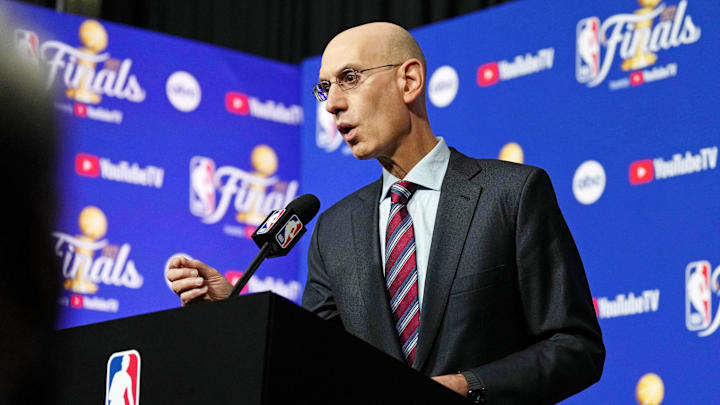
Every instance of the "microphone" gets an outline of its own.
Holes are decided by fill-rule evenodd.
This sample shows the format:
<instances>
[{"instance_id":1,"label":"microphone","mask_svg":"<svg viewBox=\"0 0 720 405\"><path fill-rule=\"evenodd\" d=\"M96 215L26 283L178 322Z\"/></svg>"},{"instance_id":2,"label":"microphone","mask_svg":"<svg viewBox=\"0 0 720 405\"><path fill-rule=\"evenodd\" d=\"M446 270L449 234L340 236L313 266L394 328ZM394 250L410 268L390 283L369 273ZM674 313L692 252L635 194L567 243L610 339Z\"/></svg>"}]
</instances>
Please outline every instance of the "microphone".
<instances>
[{"instance_id":1,"label":"microphone","mask_svg":"<svg viewBox=\"0 0 720 405\"><path fill-rule=\"evenodd\" d=\"M318 212L320 203L316 196L309 194L304 194L289 203L286 208L273 211L254 232L251 237L258 246L260 250L241 278L235 285L227 298L238 295L265 258L277 257L287 255L306 231L306 226Z\"/></svg>"}]
</instances>

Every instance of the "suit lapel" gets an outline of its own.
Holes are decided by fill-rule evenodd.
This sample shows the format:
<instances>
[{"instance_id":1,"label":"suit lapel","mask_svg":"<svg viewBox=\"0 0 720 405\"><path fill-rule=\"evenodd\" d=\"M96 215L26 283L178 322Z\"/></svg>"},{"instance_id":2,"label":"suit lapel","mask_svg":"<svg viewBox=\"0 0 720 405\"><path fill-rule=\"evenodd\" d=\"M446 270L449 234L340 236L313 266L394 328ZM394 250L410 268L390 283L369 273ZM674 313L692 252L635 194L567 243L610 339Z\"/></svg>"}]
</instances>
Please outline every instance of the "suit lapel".
<instances>
[{"instance_id":1,"label":"suit lapel","mask_svg":"<svg viewBox=\"0 0 720 405\"><path fill-rule=\"evenodd\" d=\"M367 335L372 344L380 348L387 353L401 360L404 359L392 316L387 296L380 255L379 234L378 228L379 218L379 199L383 181L379 180L366 189L366 192L359 194L356 208L352 212L353 241L355 254L355 263L359 287L368 316L368 328Z\"/></svg>"},{"instance_id":2,"label":"suit lapel","mask_svg":"<svg viewBox=\"0 0 720 405\"><path fill-rule=\"evenodd\" d=\"M451 148L450 162L443 183L433 233L425 282L423 301L420 317L419 341L414 368L420 370L427 359L436 337L444 315L451 285L456 273L463 246L476 208L482 187L471 181L481 169L476 161L463 155Z\"/></svg>"}]
</instances>

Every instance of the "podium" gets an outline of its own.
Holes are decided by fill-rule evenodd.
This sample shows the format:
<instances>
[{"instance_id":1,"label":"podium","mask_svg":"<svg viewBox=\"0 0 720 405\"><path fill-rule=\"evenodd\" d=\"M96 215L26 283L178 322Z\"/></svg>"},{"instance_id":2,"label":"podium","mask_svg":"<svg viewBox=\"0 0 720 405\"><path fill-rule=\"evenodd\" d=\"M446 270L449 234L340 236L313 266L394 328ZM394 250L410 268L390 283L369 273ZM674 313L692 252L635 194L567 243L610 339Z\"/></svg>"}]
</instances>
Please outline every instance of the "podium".
<instances>
[{"instance_id":1,"label":"podium","mask_svg":"<svg viewBox=\"0 0 720 405\"><path fill-rule=\"evenodd\" d=\"M106 392L110 384L109 361L114 353L135 350L139 359L138 375L139 395L136 405L163 404L351 404L397 403L402 404L466 404L465 399L399 361L344 331L341 327L317 317L280 296L268 292L233 298L223 301L202 303L180 308L57 331L56 342L59 358L58 404L107 404Z\"/></svg>"}]
</instances>

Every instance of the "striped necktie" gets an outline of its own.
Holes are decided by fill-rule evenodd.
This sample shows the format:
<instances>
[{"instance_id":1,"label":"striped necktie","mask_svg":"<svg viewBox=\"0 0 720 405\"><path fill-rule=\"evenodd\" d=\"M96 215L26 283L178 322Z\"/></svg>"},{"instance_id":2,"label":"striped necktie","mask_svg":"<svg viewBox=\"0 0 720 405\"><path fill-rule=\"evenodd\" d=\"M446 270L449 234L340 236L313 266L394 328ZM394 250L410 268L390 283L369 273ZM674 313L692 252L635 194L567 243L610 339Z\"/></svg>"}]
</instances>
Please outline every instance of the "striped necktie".
<instances>
[{"instance_id":1,"label":"striped necktie","mask_svg":"<svg viewBox=\"0 0 720 405\"><path fill-rule=\"evenodd\" d=\"M418 337L419 318L418 275L416 263L415 243L413 223L406 206L418 186L408 181L399 181L391 186L391 206L386 235L385 258L386 256L385 273L386 286L395 323L404 355L408 364L412 366L414 361Z\"/></svg>"}]
</instances>

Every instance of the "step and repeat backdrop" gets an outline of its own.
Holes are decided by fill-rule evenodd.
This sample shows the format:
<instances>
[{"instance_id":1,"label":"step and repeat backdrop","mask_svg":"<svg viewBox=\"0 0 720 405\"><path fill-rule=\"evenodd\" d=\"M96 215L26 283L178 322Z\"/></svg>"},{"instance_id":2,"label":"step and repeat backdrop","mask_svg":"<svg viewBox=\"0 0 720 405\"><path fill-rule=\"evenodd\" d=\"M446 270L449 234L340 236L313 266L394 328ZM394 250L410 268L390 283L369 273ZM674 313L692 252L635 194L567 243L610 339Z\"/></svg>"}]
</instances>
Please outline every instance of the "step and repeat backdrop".
<instances>
[{"instance_id":1,"label":"step and repeat backdrop","mask_svg":"<svg viewBox=\"0 0 720 405\"><path fill-rule=\"evenodd\" d=\"M62 146L58 176L61 211L53 235L64 278L60 327L68 327L175 307L180 303L165 281L164 270L171 257L180 254L205 261L233 280L239 278L258 250L249 236L271 210L283 207L299 194L300 180L299 128L304 116L298 94L299 68L172 37L14 3L1 3L7 20L12 22L19 53L42 69L48 86L56 92L55 105L61 125ZM272 289L297 302L301 295L297 250L286 257L267 261L246 288L250 292Z\"/></svg>"},{"instance_id":2,"label":"step and repeat backdrop","mask_svg":"<svg viewBox=\"0 0 720 405\"><path fill-rule=\"evenodd\" d=\"M720 170L717 165L720 136L720 81L715 78L720 60L720 3L697 0L616 0L600 2L528 1L514 2L413 31L428 60L428 110L435 133L467 155L508 160L544 167L552 178L558 199L583 258L608 353L602 381L564 403L599 403L686 404L717 402L716 382L720 379ZM258 250L248 236L271 210L282 206L306 191L319 196L323 210L349 193L381 176L377 162L354 160L329 115L310 93L320 66L319 57L306 60L300 67L274 62L228 50L108 23L13 3L0 3L20 53L43 71L61 122L62 148L58 178L61 201L60 218L53 235L65 282L60 304L63 328L179 306L179 301L163 278L168 259L180 254L206 261L231 279L238 279ZM307 237L288 257L266 261L247 286L247 292L271 290L299 303L306 274Z\"/></svg>"}]
</instances>

